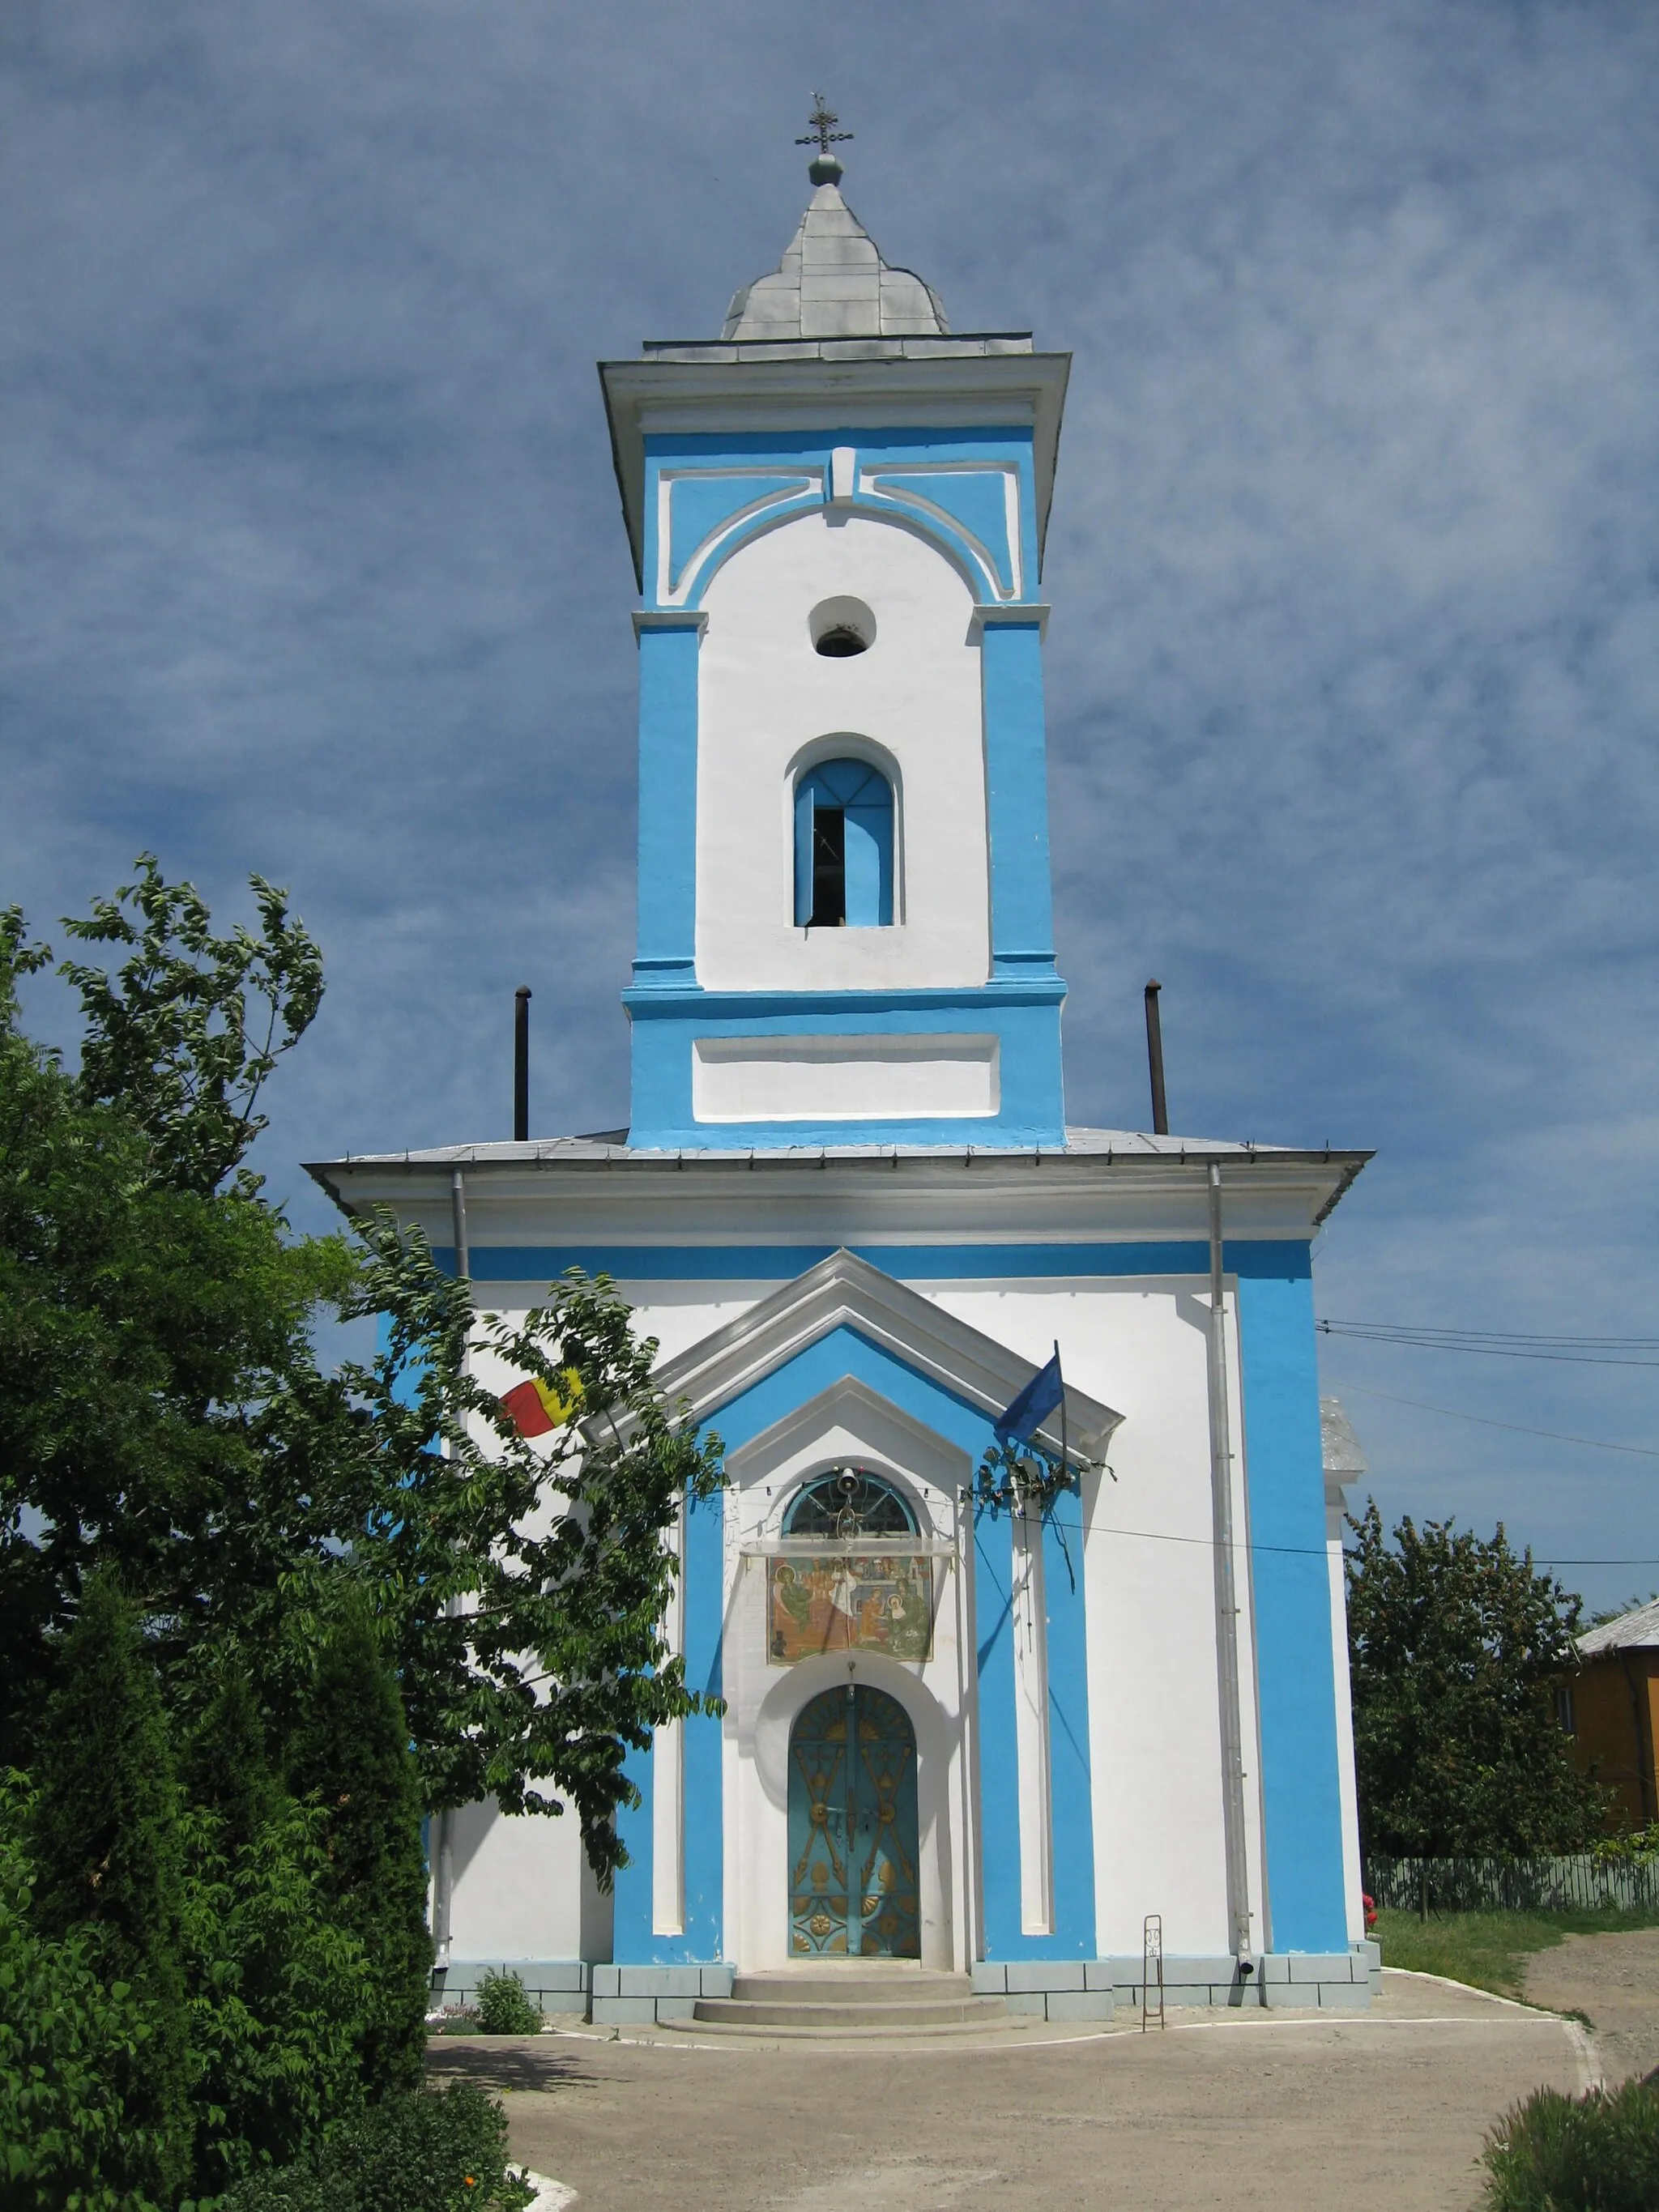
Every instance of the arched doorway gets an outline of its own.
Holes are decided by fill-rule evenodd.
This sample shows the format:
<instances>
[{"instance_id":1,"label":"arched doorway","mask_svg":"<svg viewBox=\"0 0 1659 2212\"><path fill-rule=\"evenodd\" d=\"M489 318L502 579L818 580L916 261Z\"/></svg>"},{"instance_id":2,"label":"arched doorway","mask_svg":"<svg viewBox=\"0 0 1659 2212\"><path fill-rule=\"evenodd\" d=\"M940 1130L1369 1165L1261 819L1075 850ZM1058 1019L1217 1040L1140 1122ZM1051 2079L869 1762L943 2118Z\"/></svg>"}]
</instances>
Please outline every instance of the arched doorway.
<instances>
[{"instance_id":1,"label":"arched doorway","mask_svg":"<svg viewBox=\"0 0 1659 2212\"><path fill-rule=\"evenodd\" d=\"M878 1689L850 1683L816 1696L799 1712L791 1730L788 1795L790 1955L921 1957L915 1740L911 1721L898 1701Z\"/></svg>"}]
</instances>

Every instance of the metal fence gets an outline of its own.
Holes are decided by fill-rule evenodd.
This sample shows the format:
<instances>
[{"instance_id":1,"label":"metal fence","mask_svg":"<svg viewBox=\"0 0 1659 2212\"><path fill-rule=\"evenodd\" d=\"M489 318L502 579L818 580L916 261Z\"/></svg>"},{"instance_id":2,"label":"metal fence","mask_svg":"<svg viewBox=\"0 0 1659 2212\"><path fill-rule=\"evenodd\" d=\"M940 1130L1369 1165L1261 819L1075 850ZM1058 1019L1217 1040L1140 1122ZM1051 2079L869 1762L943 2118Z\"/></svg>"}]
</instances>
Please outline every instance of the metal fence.
<instances>
[{"instance_id":1,"label":"metal fence","mask_svg":"<svg viewBox=\"0 0 1659 2212\"><path fill-rule=\"evenodd\" d=\"M1422 1859L1375 1857L1365 1863L1362 1885L1377 1907L1443 1912L1488 1910L1559 1910L1571 1907L1632 1909L1659 1908L1659 1861L1599 1860L1588 1853L1565 1856L1528 1858L1473 1857Z\"/></svg>"}]
</instances>

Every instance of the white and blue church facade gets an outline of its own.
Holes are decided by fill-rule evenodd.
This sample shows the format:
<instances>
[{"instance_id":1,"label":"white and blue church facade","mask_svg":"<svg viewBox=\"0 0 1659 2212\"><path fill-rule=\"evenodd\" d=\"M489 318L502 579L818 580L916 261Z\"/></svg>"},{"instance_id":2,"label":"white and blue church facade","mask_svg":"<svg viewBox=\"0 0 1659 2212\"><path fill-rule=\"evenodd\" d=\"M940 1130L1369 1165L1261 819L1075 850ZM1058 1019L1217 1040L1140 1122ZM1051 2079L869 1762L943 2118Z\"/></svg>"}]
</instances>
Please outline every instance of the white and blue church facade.
<instances>
[{"instance_id":1,"label":"white and blue church facade","mask_svg":"<svg viewBox=\"0 0 1659 2212\"><path fill-rule=\"evenodd\" d=\"M1041 573L1069 362L1018 333L953 335L929 286L884 262L841 197L829 155L783 264L738 295L719 340L659 344L600 371L640 592L638 951L628 990L632 1098L626 1132L353 1158L313 1170L348 1212L389 1204L471 1278L479 1310L527 1309L571 1265L611 1275L660 1349L661 1385L723 1440L729 1487L683 1518L669 1642L725 1710L667 1728L630 1767L641 1802L621 1822L630 1863L605 1898L586 1869L575 1823L471 1808L450 1818L434 1884L453 1986L498 1963L611 2022L680 2019L741 1976L908 1959L1055 2019L1094 2019L1136 1997L1147 1915L1159 1915L1170 2000L1363 2006L1368 2002L1340 1550L1341 1487L1322 1457L1310 1246L1366 1156L1066 1127L1048 852ZM988 1512L974 1491L999 1415L1058 1347L1066 1382L1065 1445L1082 1474L1044 1510ZM1061 1449L1058 1410L1037 1440Z\"/></svg>"}]
</instances>

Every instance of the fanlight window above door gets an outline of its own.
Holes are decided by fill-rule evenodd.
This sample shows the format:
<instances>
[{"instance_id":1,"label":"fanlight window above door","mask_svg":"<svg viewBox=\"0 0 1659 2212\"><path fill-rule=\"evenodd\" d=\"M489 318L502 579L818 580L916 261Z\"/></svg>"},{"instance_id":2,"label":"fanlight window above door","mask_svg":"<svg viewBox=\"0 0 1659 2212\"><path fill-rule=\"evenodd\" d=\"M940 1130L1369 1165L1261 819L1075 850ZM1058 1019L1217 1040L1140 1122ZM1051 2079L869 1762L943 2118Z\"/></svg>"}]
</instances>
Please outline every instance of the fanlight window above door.
<instances>
[{"instance_id":1,"label":"fanlight window above door","mask_svg":"<svg viewBox=\"0 0 1659 2212\"><path fill-rule=\"evenodd\" d=\"M795 793L794 920L802 927L891 926L894 912L894 809L892 787L880 770L865 761L845 759L820 763L800 777Z\"/></svg>"},{"instance_id":2,"label":"fanlight window above door","mask_svg":"<svg viewBox=\"0 0 1659 2212\"><path fill-rule=\"evenodd\" d=\"M918 1534L915 1515L902 1494L883 1478L855 1468L844 1466L810 1480L793 1501L785 1517L783 1532L787 1536L834 1539L878 1536L915 1536Z\"/></svg>"}]
</instances>

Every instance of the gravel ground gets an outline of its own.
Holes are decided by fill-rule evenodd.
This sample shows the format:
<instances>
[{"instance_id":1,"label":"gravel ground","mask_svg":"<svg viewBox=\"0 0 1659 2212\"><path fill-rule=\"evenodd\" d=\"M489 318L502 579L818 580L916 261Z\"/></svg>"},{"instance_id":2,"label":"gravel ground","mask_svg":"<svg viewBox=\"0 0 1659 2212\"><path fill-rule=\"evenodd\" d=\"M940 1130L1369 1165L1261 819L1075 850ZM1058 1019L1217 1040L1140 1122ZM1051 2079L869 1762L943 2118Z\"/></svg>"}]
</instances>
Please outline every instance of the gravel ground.
<instances>
[{"instance_id":1,"label":"gravel ground","mask_svg":"<svg viewBox=\"0 0 1659 2212\"><path fill-rule=\"evenodd\" d=\"M1528 1966L1525 1986L1529 2001L1557 2010L1582 2012L1592 2022L1595 2050L1610 2083L1659 2068L1659 1929L1623 1933L1566 1936L1558 1947L1534 1954Z\"/></svg>"},{"instance_id":2,"label":"gravel ground","mask_svg":"<svg viewBox=\"0 0 1659 2212\"><path fill-rule=\"evenodd\" d=\"M1163 2036L1127 2027L1006 2047L967 2041L873 2049L726 2043L712 2048L667 2032L613 2041L574 2032L525 2039L446 2039L431 2048L434 2075L468 2074L505 2093L515 2156L575 2187L582 2212L1014 2212L1104 2208L1291 2212L1469 2212L1479 2194L1474 2160L1486 2131L1505 2106L1542 2082L1577 2090L1586 2081L1582 2040L1565 2023L1419 1977L1389 1974L1383 1998L1370 2016L1174 2013Z\"/></svg>"}]
</instances>

